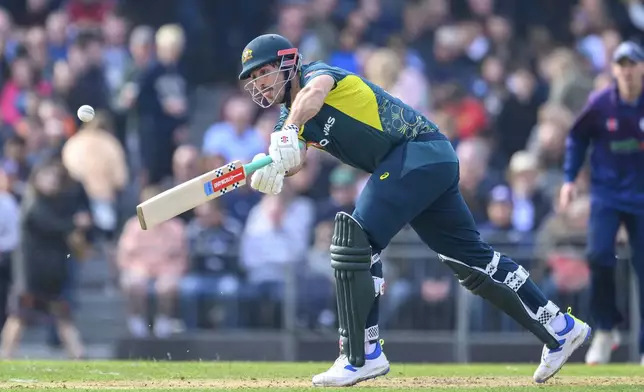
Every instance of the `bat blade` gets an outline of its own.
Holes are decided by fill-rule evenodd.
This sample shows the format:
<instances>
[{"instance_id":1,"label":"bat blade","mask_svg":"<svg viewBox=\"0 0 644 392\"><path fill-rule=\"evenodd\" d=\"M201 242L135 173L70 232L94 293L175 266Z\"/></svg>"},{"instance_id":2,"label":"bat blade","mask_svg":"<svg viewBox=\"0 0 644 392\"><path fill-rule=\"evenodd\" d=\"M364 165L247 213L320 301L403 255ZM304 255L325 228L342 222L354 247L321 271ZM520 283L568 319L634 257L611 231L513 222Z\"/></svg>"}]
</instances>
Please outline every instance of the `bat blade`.
<instances>
[{"instance_id":1,"label":"bat blade","mask_svg":"<svg viewBox=\"0 0 644 392\"><path fill-rule=\"evenodd\" d=\"M140 225L143 230L148 230L161 223L177 216L205 202L221 196L246 184L247 175L241 161L234 161L186 182L178 185L155 196L137 205L137 214Z\"/></svg>"}]
</instances>

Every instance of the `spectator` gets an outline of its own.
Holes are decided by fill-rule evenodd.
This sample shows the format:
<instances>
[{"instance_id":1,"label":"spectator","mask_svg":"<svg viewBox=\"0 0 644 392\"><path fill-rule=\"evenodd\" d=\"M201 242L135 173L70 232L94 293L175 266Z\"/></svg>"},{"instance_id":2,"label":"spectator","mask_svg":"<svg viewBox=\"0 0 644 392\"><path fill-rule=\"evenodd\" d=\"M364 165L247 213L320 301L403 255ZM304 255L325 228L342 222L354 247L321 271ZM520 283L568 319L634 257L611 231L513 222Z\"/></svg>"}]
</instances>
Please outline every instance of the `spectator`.
<instances>
[{"instance_id":1,"label":"spectator","mask_svg":"<svg viewBox=\"0 0 644 392\"><path fill-rule=\"evenodd\" d=\"M487 113L491 118L496 120L498 129L504 129L499 123L500 119L508 93L506 85L506 72L505 65L500 58L493 56L489 56L482 61L480 78L474 82L472 88L474 96L482 100Z\"/></svg>"},{"instance_id":2,"label":"spectator","mask_svg":"<svg viewBox=\"0 0 644 392\"><path fill-rule=\"evenodd\" d=\"M24 47L34 68L35 76L35 81L46 80L51 80L51 64L49 56L49 50L47 40L46 30L42 27L38 26L33 26L26 33L24 41Z\"/></svg>"},{"instance_id":3,"label":"spectator","mask_svg":"<svg viewBox=\"0 0 644 392\"><path fill-rule=\"evenodd\" d=\"M60 337L70 356L74 358L80 358L85 354L78 331L72 322L70 305L63 297L63 291L68 278L67 258L72 253L84 252L84 232L91 228L91 216L86 212L79 212L75 198L70 196L74 186L68 180L63 166L53 161L47 165L40 166L34 172L24 200L20 232L21 242L14 256L13 264L14 288L11 313L4 326L2 333L2 356L10 359L19 341L22 330L35 311L44 311L52 314L56 319Z\"/></svg>"},{"instance_id":4,"label":"spectator","mask_svg":"<svg viewBox=\"0 0 644 392\"><path fill-rule=\"evenodd\" d=\"M118 91L125 80L126 72L129 61L129 55L127 47L127 26L124 18L116 14L111 13L105 16L102 27L102 36L105 42L102 55L105 74L105 78L110 98Z\"/></svg>"},{"instance_id":5,"label":"spectator","mask_svg":"<svg viewBox=\"0 0 644 392\"><path fill-rule=\"evenodd\" d=\"M91 201L95 223L107 240L111 240L117 230L118 220L118 199L120 194L124 189L128 180L128 173L125 158L125 153L113 134L113 127L109 117L104 113L98 112L93 121L83 126L80 131L67 140L62 151L63 162L73 178L83 184Z\"/></svg>"},{"instance_id":6,"label":"spectator","mask_svg":"<svg viewBox=\"0 0 644 392\"><path fill-rule=\"evenodd\" d=\"M216 302L217 308L215 324L229 328L238 327L237 313L238 297L243 275L239 262L239 237L243 228L241 223L225 215L219 206L218 198L195 208L195 218L191 220L187 228L190 256L190 268L187 275L181 280L181 309L184 322L188 330L194 330L198 325L199 309L203 299Z\"/></svg>"},{"instance_id":7,"label":"spectator","mask_svg":"<svg viewBox=\"0 0 644 392\"><path fill-rule=\"evenodd\" d=\"M19 241L19 218L20 214L19 205L15 197L10 191L10 186L9 179L6 173L0 169L0 215L2 219L0 222L0 331L4 325L8 311L7 306L12 278L11 277L11 255L18 245Z\"/></svg>"},{"instance_id":8,"label":"spectator","mask_svg":"<svg viewBox=\"0 0 644 392\"><path fill-rule=\"evenodd\" d=\"M531 72L526 69L521 69L511 74L508 80L508 84L510 87L510 94L504 102L501 110L496 121L496 149L503 157L503 167L508 162L514 153L525 148L527 144L533 125L537 122L538 110L540 106L544 101L539 95L536 82L535 77Z\"/></svg>"},{"instance_id":9,"label":"spectator","mask_svg":"<svg viewBox=\"0 0 644 392\"><path fill-rule=\"evenodd\" d=\"M322 58L323 48L321 41L312 31L308 29L307 21L308 5L294 3L282 6L278 14L277 25L270 30L285 37L297 47L304 56L311 61Z\"/></svg>"},{"instance_id":10,"label":"spectator","mask_svg":"<svg viewBox=\"0 0 644 392\"><path fill-rule=\"evenodd\" d=\"M182 145L175 150L172 161L172 176L166 178L163 183L162 181L163 189L169 189L192 179L204 173L202 169L199 151L196 147L189 145ZM194 217L194 210L187 210L179 216L186 224Z\"/></svg>"},{"instance_id":11,"label":"spectator","mask_svg":"<svg viewBox=\"0 0 644 392\"><path fill-rule=\"evenodd\" d=\"M179 67L179 61L184 50L185 40L183 29L177 25L165 25L158 30L155 37L157 60L140 75L136 104L139 130L139 143L144 171L143 175L144 183L153 184L158 184L171 174L171 167L172 157L177 146L185 141L185 137L188 105L186 93L186 80Z\"/></svg>"},{"instance_id":12,"label":"spectator","mask_svg":"<svg viewBox=\"0 0 644 392\"><path fill-rule=\"evenodd\" d=\"M260 307L264 317L275 317L275 314L266 316L266 312L275 309L269 305L276 305L282 303L287 274L294 277L297 267L305 262L314 215L314 207L309 199L294 196L292 190L288 190L288 183L285 183L282 192L277 196L267 195L252 209L241 238L240 251L240 262L246 273L248 285L245 291L255 303L268 303L266 307Z\"/></svg>"},{"instance_id":13,"label":"spectator","mask_svg":"<svg viewBox=\"0 0 644 392\"><path fill-rule=\"evenodd\" d=\"M227 100L224 106L223 117L223 121L213 125L205 131L203 142L202 151L205 156L212 156L216 155L220 156L227 162L238 160L245 162L251 161L255 155L266 151L268 146L263 140L257 129L252 125L255 118L255 104L245 96L237 96Z\"/></svg>"},{"instance_id":14,"label":"spectator","mask_svg":"<svg viewBox=\"0 0 644 392\"><path fill-rule=\"evenodd\" d=\"M45 82L36 80L34 66L28 57L21 56L12 61L11 68L11 79L5 83L0 95L0 108L1 114L5 123L13 126L26 115L27 111L28 95L34 93L46 95L50 92L50 86Z\"/></svg>"},{"instance_id":15,"label":"spectator","mask_svg":"<svg viewBox=\"0 0 644 392\"><path fill-rule=\"evenodd\" d=\"M62 60L66 60L69 43L69 36L68 32L69 18L65 12L58 10L49 14L46 23L46 32L48 43L48 56L51 62L56 62Z\"/></svg>"},{"instance_id":16,"label":"spectator","mask_svg":"<svg viewBox=\"0 0 644 392\"><path fill-rule=\"evenodd\" d=\"M357 188L357 173L353 168L343 165L335 168L332 172L330 176L331 189L329 198L318 204L316 222L331 220L335 217L336 213L341 212L352 213L355 207L355 201L358 195Z\"/></svg>"},{"instance_id":17,"label":"spectator","mask_svg":"<svg viewBox=\"0 0 644 392\"><path fill-rule=\"evenodd\" d=\"M592 90L593 84L592 80L587 73L581 66L579 56L570 50L566 49L558 49L543 60L543 72L545 77L550 84L550 94L547 100L553 103L562 105L572 112L577 113L585 105L588 95Z\"/></svg>"},{"instance_id":18,"label":"spectator","mask_svg":"<svg viewBox=\"0 0 644 392\"><path fill-rule=\"evenodd\" d=\"M336 319L334 297L334 289L335 283L333 270L330 266L330 254L331 238L333 234L333 219L318 222L314 229L314 242L308 253L306 263L298 274L298 292L305 291L309 294L303 299L297 312L304 326L314 328L329 328L335 325Z\"/></svg>"},{"instance_id":19,"label":"spectator","mask_svg":"<svg viewBox=\"0 0 644 392\"><path fill-rule=\"evenodd\" d=\"M559 186L562 179L562 169L566 133L565 129L557 121L540 122L535 130L535 142L530 152L535 154L541 165L543 172L544 190L548 196L554 195L555 189Z\"/></svg>"},{"instance_id":20,"label":"spectator","mask_svg":"<svg viewBox=\"0 0 644 392\"><path fill-rule=\"evenodd\" d=\"M25 186L30 174L32 165L28 162L26 141L21 137L16 135L7 140L4 145L2 163L2 168L9 191L20 200L24 194Z\"/></svg>"},{"instance_id":21,"label":"spectator","mask_svg":"<svg viewBox=\"0 0 644 392\"><path fill-rule=\"evenodd\" d=\"M490 193L487 208L487 215L489 220L484 224L479 227L482 236L489 241L496 242L500 239L509 238L508 234L515 230L512 219L514 210L514 206L511 189L504 185L496 185Z\"/></svg>"},{"instance_id":22,"label":"spectator","mask_svg":"<svg viewBox=\"0 0 644 392\"><path fill-rule=\"evenodd\" d=\"M551 210L552 206L552 202L545 193L542 188L539 167L539 163L536 156L526 151L518 151L511 158L508 170L508 180L513 196L514 210L512 216L512 222L515 229L521 232L531 232L537 229Z\"/></svg>"},{"instance_id":23,"label":"spectator","mask_svg":"<svg viewBox=\"0 0 644 392\"><path fill-rule=\"evenodd\" d=\"M117 136L124 146L126 145L126 135L130 129L137 129L137 125L138 119L135 106L139 92L141 87L139 83L142 74L153 61L154 53L154 30L148 26L138 26L133 29L129 39L129 53L132 58L128 58L122 83L118 86L117 91L113 91L112 102L112 107L116 115L117 131Z\"/></svg>"},{"instance_id":24,"label":"spectator","mask_svg":"<svg viewBox=\"0 0 644 392\"><path fill-rule=\"evenodd\" d=\"M486 202L487 196L493 185L495 185L493 180L487 175L486 170L488 166L489 148L481 139L470 139L460 143L457 149L457 155L460 162L460 190L472 213L474 218L477 223L482 223L487 220L486 211Z\"/></svg>"},{"instance_id":25,"label":"spectator","mask_svg":"<svg viewBox=\"0 0 644 392\"><path fill-rule=\"evenodd\" d=\"M536 250L537 256L541 263L535 272L536 276L542 275L546 277L542 287L544 287L544 294L552 298L556 298L573 293L577 293L587 288L590 280L590 272L585 260L584 244L587 237L587 225L590 208L590 200L588 196L584 196L575 200L568 210L554 215L547 220L539 231Z\"/></svg>"},{"instance_id":26,"label":"spectator","mask_svg":"<svg viewBox=\"0 0 644 392\"><path fill-rule=\"evenodd\" d=\"M119 268L122 288L127 298L129 311L128 326L130 333L136 337L146 337L149 333L148 324L146 320L148 308L148 295L151 291L157 302L157 308L154 316L153 331L156 337L163 338L168 337L173 331L173 318L178 287L188 265L188 254L185 224L177 217L160 224L153 229L145 231L141 229L137 217L133 216L126 223L117 246L117 261ZM141 192L141 201L147 200L160 192L159 188L147 187Z\"/></svg>"},{"instance_id":27,"label":"spectator","mask_svg":"<svg viewBox=\"0 0 644 392\"><path fill-rule=\"evenodd\" d=\"M74 43L69 47L68 54L68 61L71 71L74 76L74 82L66 100L68 106L68 110L75 111L81 106L86 104L91 106L96 110L109 110L108 92L107 85L104 75L104 68L102 58L102 43L100 37L93 33L86 32L78 35Z\"/></svg>"}]
</instances>

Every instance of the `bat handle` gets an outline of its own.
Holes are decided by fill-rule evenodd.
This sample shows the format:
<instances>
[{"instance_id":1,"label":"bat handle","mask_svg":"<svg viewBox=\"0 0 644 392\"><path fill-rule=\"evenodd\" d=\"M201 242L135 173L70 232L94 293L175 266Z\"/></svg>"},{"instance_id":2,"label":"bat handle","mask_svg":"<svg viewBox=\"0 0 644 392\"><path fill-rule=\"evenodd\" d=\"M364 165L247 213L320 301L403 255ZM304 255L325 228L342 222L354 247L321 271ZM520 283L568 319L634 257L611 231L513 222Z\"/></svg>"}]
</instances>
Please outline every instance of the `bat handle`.
<instances>
[{"instance_id":1,"label":"bat handle","mask_svg":"<svg viewBox=\"0 0 644 392\"><path fill-rule=\"evenodd\" d=\"M258 170L266 166L271 164L273 162L272 158L268 155L257 160L244 165L244 170L247 175L249 175Z\"/></svg>"}]
</instances>

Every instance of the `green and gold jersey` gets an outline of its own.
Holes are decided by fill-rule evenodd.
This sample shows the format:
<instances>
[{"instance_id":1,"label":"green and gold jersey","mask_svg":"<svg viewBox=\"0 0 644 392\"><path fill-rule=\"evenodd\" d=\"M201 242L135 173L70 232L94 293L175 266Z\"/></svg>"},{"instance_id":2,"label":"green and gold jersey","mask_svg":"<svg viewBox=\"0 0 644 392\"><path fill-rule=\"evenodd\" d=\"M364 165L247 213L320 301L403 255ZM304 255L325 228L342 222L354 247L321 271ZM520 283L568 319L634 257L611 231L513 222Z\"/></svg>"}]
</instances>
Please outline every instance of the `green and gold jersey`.
<instances>
[{"instance_id":1,"label":"green and gold jersey","mask_svg":"<svg viewBox=\"0 0 644 392\"><path fill-rule=\"evenodd\" d=\"M299 85L304 86L316 76L330 75L336 83L326 98L322 109L300 129L300 139L310 146L326 151L344 163L368 172L372 173L381 161L394 147L407 140L413 139L419 135L429 133L439 133L438 127L418 112L380 87L373 84L359 76L339 68L330 66L321 62L315 62L302 66ZM280 118L274 130L279 132L289 114L289 109L282 104Z\"/></svg>"}]
</instances>

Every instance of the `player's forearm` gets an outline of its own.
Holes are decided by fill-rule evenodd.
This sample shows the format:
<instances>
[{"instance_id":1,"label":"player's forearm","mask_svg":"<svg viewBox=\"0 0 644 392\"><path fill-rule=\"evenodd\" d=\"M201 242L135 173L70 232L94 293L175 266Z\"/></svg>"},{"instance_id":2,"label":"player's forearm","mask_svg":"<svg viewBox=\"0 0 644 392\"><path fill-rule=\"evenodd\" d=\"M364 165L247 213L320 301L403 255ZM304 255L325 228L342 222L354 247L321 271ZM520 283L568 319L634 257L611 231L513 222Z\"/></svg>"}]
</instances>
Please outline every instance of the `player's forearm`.
<instances>
[{"instance_id":1,"label":"player's forearm","mask_svg":"<svg viewBox=\"0 0 644 392\"><path fill-rule=\"evenodd\" d=\"M306 86L297 95L291 107L289 116L284 125L294 124L300 127L317 114L323 106L327 93L325 90L317 87L310 87Z\"/></svg>"},{"instance_id":2,"label":"player's forearm","mask_svg":"<svg viewBox=\"0 0 644 392\"><path fill-rule=\"evenodd\" d=\"M569 136L566 142L566 149L564 163L564 178L566 182L574 182L584 162L589 142L587 140Z\"/></svg>"}]
</instances>

